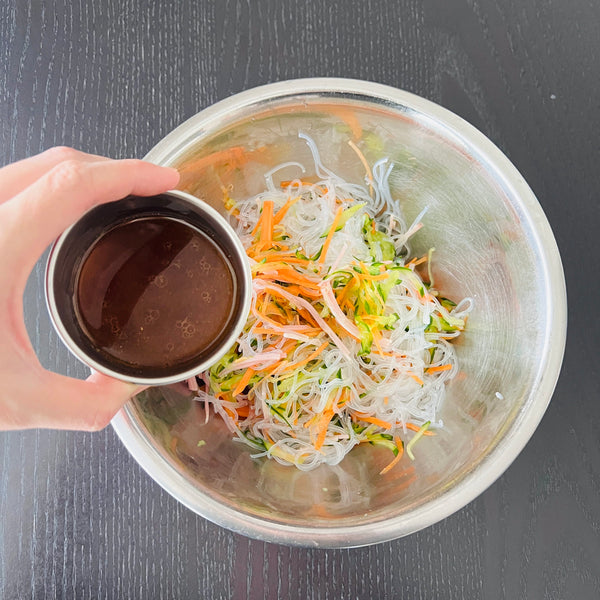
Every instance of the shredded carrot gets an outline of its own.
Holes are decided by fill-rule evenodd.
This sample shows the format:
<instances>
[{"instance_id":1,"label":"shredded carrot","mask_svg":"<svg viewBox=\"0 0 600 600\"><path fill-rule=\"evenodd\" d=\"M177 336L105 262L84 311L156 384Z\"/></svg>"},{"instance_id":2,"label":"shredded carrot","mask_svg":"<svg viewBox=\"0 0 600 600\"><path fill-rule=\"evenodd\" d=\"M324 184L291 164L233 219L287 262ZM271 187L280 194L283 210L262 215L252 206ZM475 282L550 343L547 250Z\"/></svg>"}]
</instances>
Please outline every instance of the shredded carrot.
<instances>
[{"instance_id":1,"label":"shredded carrot","mask_svg":"<svg viewBox=\"0 0 600 600\"><path fill-rule=\"evenodd\" d=\"M361 279L366 279L375 281L379 281L383 280L388 279L389 275L388 273L380 273L376 275L371 274L367 265L360 261L359 265L363 272L361 273L356 273L356 276Z\"/></svg>"},{"instance_id":2,"label":"shredded carrot","mask_svg":"<svg viewBox=\"0 0 600 600\"><path fill-rule=\"evenodd\" d=\"M398 450L397 454L394 459L378 474L383 475L393 468L401 459L403 455L404 451L404 446L402 441L399 437L394 437L394 441Z\"/></svg>"},{"instance_id":3,"label":"shredded carrot","mask_svg":"<svg viewBox=\"0 0 600 600\"><path fill-rule=\"evenodd\" d=\"M312 186L315 184L307 180L299 179L295 179L293 180L285 180L280 182L280 186L283 188L289 187Z\"/></svg>"},{"instance_id":4,"label":"shredded carrot","mask_svg":"<svg viewBox=\"0 0 600 600\"><path fill-rule=\"evenodd\" d=\"M332 239L343 212L343 207L340 206L337 210L331 227L329 231L321 251L321 255L319 256L318 263L322 265L324 261Z\"/></svg>"},{"instance_id":5,"label":"shredded carrot","mask_svg":"<svg viewBox=\"0 0 600 600\"><path fill-rule=\"evenodd\" d=\"M354 307L350 301L351 300L346 299L344 302L344 306L341 308L345 309L350 315L354 311Z\"/></svg>"},{"instance_id":6,"label":"shredded carrot","mask_svg":"<svg viewBox=\"0 0 600 600\"><path fill-rule=\"evenodd\" d=\"M236 408L236 411L239 417L246 418L249 416L250 412L250 406L248 405L244 405Z\"/></svg>"},{"instance_id":7,"label":"shredded carrot","mask_svg":"<svg viewBox=\"0 0 600 600\"><path fill-rule=\"evenodd\" d=\"M227 406L223 406L224 411L231 417L231 419L237 422L237 413L228 407Z\"/></svg>"},{"instance_id":8,"label":"shredded carrot","mask_svg":"<svg viewBox=\"0 0 600 600\"><path fill-rule=\"evenodd\" d=\"M275 329L275 328L260 327L255 325L252 329L252 332L257 335L276 335L280 336L284 335L285 331L283 331L279 328ZM304 325L297 325L298 330L294 330L303 335L311 337L318 335L322 333L322 329L314 328Z\"/></svg>"},{"instance_id":9,"label":"shredded carrot","mask_svg":"<svg viewBox=\"0 0 600 600\"><path fill-rule=\"evenodd\" d=\"M417 266L424 263L428 261L428 256L426 255L418 259L414 258L405 265L406 267Z\"/></svg>"},{"instance_id":10,"label":"shredded carrot","mask_svg":"<svg viewBox=\"0 0 600 600\"><path fill-rule=\"evenodd\" d=\"M267 315L287 317L285 308L272 300L268 300L262 304L261 308L261 312L263 315Z\"/></svg>"},{"instance_id":11,"label":"shredded carrot","mask_svg":"<svg viewBox=\"0 0 600 600\"><path fill-rule=\"evenodd\" d=\"M343 308L342 304L343 305L346 300L348 294L352 292L356 291L356 281L354 277L349 280L347 284L342 288L342 292L340 294L337 298L339 306ZM350 305L352 310L354 308Z\"/></svg>"},{"instance_id":12,"label":"shredded carrot","mask_svg":"<svg viewBox=\"0 0 600 600\"><path fill-rule=\"evenodd\" d=\"M290 339L285 343L284 343L281 349L284 352L289 353L298 344L297 340L291 339Z\"/></svg>"},{"instance_id":13,"label":"shredded carrot","mask_svg":"<svg viewBox=\"0 0 600 600\"><path fill-rule=\"evenodd\" d=\"M260 230L263 223L264 217L264 209L263 209L251 233L254 236Z\"/></svg>"},{"instance_id":14,"label":"shredded carrot","mask_svg":"<svg viewBox=\"0 0 600 600\"><path fill-rule=\"evenodd\" d=\"M274 373L281 367L286 364L287 364L287 361L283 360L281 361L275 362L275 363L267 367L262 370L261 371L264 377L268 377Z\"/></svg>"},{"instance_id":15,"label":"shredded carrot","mask_svg":"<svg viewBox=\"0 0 600 600\"><path fill-rule=\"evenodd\" d=\"M298 307L297 311L298 315L300 315L305 321L311 325L316 328L318 327L320 329L319 325L316 322L313 317L307 310Z\"/></svg>"},{"instance_id":16,"label":"shredded carrot","mask_svg":"<svg viewBox=\"0 0 600 600\"><path fill-rule=\"evenodd\" d=\"M254 374L256 372L252 368L248 368L244 373L237 385L232 392L232 395L235 396L241 394ZM239 415L239 410L238 413Z\"/></svg>"},{"instance_id":17,"label":"shredded carrot","mask_svg":"<svg viewBox=\"0 0 600 600\"><path fill-rule=\"evenodd\" d=\"M337 402L337 408L340 408L349 401L350 397L350 389L348 388L344 388Z\"/></svg>"},{"instance_id":18,"label":"shredded carrot","mask_svg":"<svg viewBox=\"0 0 600 600\"><path fill-rule=\"evenodd\" d=\"M288 264L296 264L306 266L310 265L310 261L306 259L302 259L289 254L281 253L271 253L263 255L259 255L255 258L259 261L263 260L267 263L275 263L279 262L283 265Z\"/></svg>"},{"instance_id":19,"label":"shredded carrot","mask_svg":"<svg viewBox=\"0 0 600 600\"><path fill-rule=\"evenodd\" d=\"M376 275L372 275L368 273L364 273L362 274L357 274L357 276L361 279L365 280L378 281L382 281L388 279L389 275L387 273Z\"/></svg>"},{"instance_id":20,"label":"shredded carrot","mask_svg":"<svg viewBox=\"0 0 600 600\"><path fill-rule=\"evenodd\" d=\"M321 298L321 294L320 291L314 289L310 290L306 288L302 287L298 287L298 293L313 299L317 299Z\"/></svg>"},{"instance_id":21,"label":"shredded carrot","mask_svg":"<svg viewBox=\"0 0 600 600\"><path fill-rule=\"evenodd\" d=\"M334 415L334 411L331 409L324 411L321 419L319 423L319 431L317 439L315 443L315 447L318 451L322 447L326 437L329 424Z\"/></svg>"},{"instance_id":22,"label":"shredded carrot","mask_svg":"<svg viewBox=\"0 0 600 600\"><path fill-rule=\"evenodd\" d=\"M373 342L375 345L379 353L383 352L382 351L381 342L381 336L382 338L380 331L376 327L372 327L371 332L373 336Z\"/></svg>"},{"instance_id":23,"label":"shredded carrot","mask_svg":"<svg viewBox=\"0 0 600 600\"><path fill-rule=\"evenodd\" d=\"M451 364L444 364L446 365L441 365L427 368L427 373L433 373L445 371L453 369Z\"/></svg>"},{"instance_id":24,"label":"shredded carrot","mask_svg":"<svg viewBox=\"0 0 600 600\"><path fill-rule=\"evenodd\" d=\"M408 429L417 432L422 428L412 423L405 423L404 426ZM435 432L427 430L425 430L422 435L427 436L435 436Z\"/></svg>"},{"instance_id":25,"label":"shredded carrot","mask_svg":"<svg viewBox=\"0 0 600 600\"><path fill-rule=\"evenodd\" d=\"M378 418L358 413L355 415L361 420L378 426L383 428L387 430L392 428L392 424L388 422Z\"/></svg>"},{"instance_id":26,"label":"shredded carrot","mask_svg":"<svg viewBox=\"0 0 600 600\"><path fill-rule=\"evenodd\" d=\"M406 357L406 355L404 354L400 354L392 352L381 352L382 355L385 356L401 359L405 359Z\"/></svg>"},{"instance_id":27,"label":"shredded carrot","mask_svg":"<svg viewBox=\"0 0 600 600\"><path fill-rule=\"evenodd\" d=\"M261 228L261 232L260 239L262 244L271 244L273 237L273 215L274 203L270 200L266 200L263 204L263 224Z\"/></svg>"},{"instance_id":28,"label":"shredded carrot","mask_svg":"<svg viewBox=\"0 0 600 600\"><path fill-rule=\"evenodd\" d=\"M270 324L275 328L280 328L283 324L274 320L270 318L265 314L258 312L255 307L251 306L251 311L254 316L261 322Z\"/></svg>"},{"instance_id":29,"label":"shredded carrot","mask_svg":"<svg viewBox=\"0 0 600 600\"><path fill-rule=\"evenodd\" d=\"M360 341L360 337L349 331L340 325L336 319L331 317L325 319L326 322L331 328L335 332L340 336L346 336L351 338L357 341Z\"/></svg>"},{"instance_id":30,"label":"shredded carrot","mask_svg":"<svg viewBox=\"0 0 600 600\"><path fill-rule=\"evenodd\" d=\"M311 361L317 358L324 349L329 345L329 341L326 341L316 350L312 353L306 358L298 362L291 363L281 370L276 372L281 373L288 371L297 369L307 364Z\"/></svg>"},{"instance_id":31,"label":"shredded carrot","mask_svg":"<svg viewBox=\"0 0 600 600\"><path fill-rule=\"evenodd\" d=\"M410 372L406 373L415 381L420 385L421 385L422 387L423 383L422 379L417 376L416 374Z\"/></svg>"},{"instance_id":32,"label":"shredded carrot","mask_svg":"<svg viewBox=\"0 0 600 600\"><path fill-rule=\"evenodd\" d=\"M314 281L290 268L283 268L273 272L264 273L264 278L266 278L281 281L288 283L296 283L305 287L318 289L319 285L319 281Z\"/></svg>"},{"instance_id":33,"label":"shredded carrot","mask_svg":"<svg viewBox=\"0 0 600 600\"><path fill-rule=\"evenodd\" d=\"M273 224L276 225L280 223L291 206L298 201L299 197L298 196L288 199L284 205L280 208L274 216L273 220Z\"/></svg>"}]
</instances>

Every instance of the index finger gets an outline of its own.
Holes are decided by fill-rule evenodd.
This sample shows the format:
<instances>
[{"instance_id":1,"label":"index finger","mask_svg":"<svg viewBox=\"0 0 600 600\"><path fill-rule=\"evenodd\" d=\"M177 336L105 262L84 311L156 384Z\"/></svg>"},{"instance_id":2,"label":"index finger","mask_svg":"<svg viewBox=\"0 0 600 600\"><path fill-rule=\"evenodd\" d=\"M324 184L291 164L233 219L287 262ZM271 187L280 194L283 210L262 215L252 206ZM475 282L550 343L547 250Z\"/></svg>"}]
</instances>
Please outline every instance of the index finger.
<instances>
[{"instance_id":1,"label":"index finger","mask_svg":"<svg viewBox=\"0 0 600 600\"><path fill-rule=\"evenodd\" d=\"M176 186L179 176L176 170L133 159L88 162L79 160L62 162L21 192L0 206L0 220L3 224L3 234L0 240L0 252L3 257L3 265L7 272L25 274L25 279L46 247L68 227L93 206L123 198L131 194L146 196L161 193Z\"/></svg>"},{"instance_id":2,"label":"index finger","mask_svg":"<svg viewBox=\"0 0 600 600\"><path fill-rule=\"evenodd\" d=\"M6 201L22 191L60 163L69 160L79 160L87 162L111 159L103 157L84 153L68 147L54 147L41 153L5 166L0 169L0 204Z\"/></svg>"}]
</instances>

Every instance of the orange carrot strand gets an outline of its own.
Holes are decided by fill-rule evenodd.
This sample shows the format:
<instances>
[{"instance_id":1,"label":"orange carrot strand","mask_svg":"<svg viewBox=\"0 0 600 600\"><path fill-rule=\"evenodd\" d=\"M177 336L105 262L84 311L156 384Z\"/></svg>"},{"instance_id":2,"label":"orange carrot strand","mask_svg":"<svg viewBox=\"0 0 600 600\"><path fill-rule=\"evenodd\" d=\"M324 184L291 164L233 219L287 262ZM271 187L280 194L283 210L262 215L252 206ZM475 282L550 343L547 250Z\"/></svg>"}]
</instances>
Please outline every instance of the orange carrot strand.
<instances>
[{"instance_id":1,"label":"orange carrot strand","mask_svg":"<svg viewBox=\"0 0 600 600\"><path fill-rule=\"evenodd\" d=\"M297 195L296 197L288 199L284 205L277 211L273 218L273 224L276 225L280 223L291 206L298 201L299 197Z\"/></svg>"},{"instance_id":2,"label":"orange carrot strand","mask_svg":"<svg viewBox=\"0 0 600 600\"><path fill-rule=\"evenodd\" d=\"M236 396L242 393L245 388L254 374L255 372L252 368L248 368L244 373L242 377L233 391L231 395ZM239 415L239 410L238 413Z\"/></svg>"},{"instance_id":3,"label":"orange carrot strand","mask_svg":"<svg viewBox=\"0 0 600 600\"><path fill-rule=\"evenodd\" d=\"M322 249L321 254L318 260L318 264L322 265L324 261L332 239L343 212L343 207L340 206L337 210L336 214Z\"/></svg>"},{"instance_id":4,"label":"orange carrot strand","mask_svg":"<svg viewBox=\"0 0 600 600\"><path fill-rule=\"evenodd\" d=\"M404 445L399 437L394 437L394 441L398 450L397 454L394 458L385 468L380 471L380 475L383 475L393 468L401 459L403 455L404 451Z\"/></svg>"},{"instance_id":5,"label":"orange carrot strand","mask_svg":"<svg viewBox=\"0 0 600 600\"><path fill-rule=\"evenodd\" d=\"M425 371L428 373L433 373L446 371L452 369L452 365L450 364L444 364L446 365L442 365L431 367L430 367Z\"/></svg>"}]
</instances>

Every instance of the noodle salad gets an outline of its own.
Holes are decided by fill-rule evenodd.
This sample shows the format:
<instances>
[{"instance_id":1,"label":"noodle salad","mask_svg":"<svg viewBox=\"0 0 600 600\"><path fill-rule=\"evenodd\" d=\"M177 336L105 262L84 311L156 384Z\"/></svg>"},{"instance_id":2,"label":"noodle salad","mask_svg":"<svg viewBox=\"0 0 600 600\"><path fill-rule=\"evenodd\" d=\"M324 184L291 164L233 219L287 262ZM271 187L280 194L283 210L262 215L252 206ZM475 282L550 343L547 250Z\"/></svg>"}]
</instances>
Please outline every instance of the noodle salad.
<instances>
[{"instance_id":1,"label":"noodle salad","mask_svg":"<svg viewBox=\"0 0 600 600\"><path fill-rule=\"evenodd\" d=\"M367 443L386 447L394 454L382 473L392 468L405 452L412 460L414 443L423 436L434 434L429 427L442 426L436 415L444 399L445 383L458 372L456 354L450 342L463 331L472 302L468 297L457 305L434 290L430 267L431 254L409 260L409 238L420 229L423 213L407 228L398 203L392 199L388 180L394 164L383 158L371 168L356 145L349 142L366 169L365 185L350 184L323 165L313 139L301 133L314 158L314 176L273 183L274 174L284 168L307 172L301 163L284 163L265 174L266 191L246 200L234 201L226 193L226 203L251 263L253 282L251 311L244 330L228 353L220 361L189 384L200 399L213 406L236 438L255 449L254 457L267 456L307 471L321 464L338 464L355 445ZM415 268L427 271L426 284Z\"/></svg>"}]
</instances>

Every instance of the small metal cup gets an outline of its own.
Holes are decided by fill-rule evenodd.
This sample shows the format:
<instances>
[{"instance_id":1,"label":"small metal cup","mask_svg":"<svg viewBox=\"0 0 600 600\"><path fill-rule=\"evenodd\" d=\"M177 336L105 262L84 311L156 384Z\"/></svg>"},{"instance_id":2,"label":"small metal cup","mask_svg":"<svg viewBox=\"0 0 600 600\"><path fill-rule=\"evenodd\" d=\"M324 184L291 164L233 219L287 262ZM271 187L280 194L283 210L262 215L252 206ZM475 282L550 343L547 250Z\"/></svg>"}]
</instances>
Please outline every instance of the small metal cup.
<instances>
[{"instance_id":1,"label":"small metal cup","mask_svg":"<svg viewBox=\"0 0 600 600\"><path fill-rule=\"evenodd\" d=\"M249 263L241 241L224 217L209 205L188 193L173 190L155 196L145 197L131 196L121 200L95 207L86 213L57 239L51 250L47 264L45 284L46 302L53 325L63 342L76 357L93 369L121 380L143 385L166 385L187 379L205 370L220 359L233 344L245 324L250 307L251 293L251 273ZM197 363L192 361L160 375L152 374L143 365L135 366L110 360L84 333L77 318L75 302L77 278L82 262L91 246L106 232L114 226L131 219L144 217L170 217L186 223L207 235L222 251L231 265L234 284L233 312L226 328L198 358Z\"/></svg>"}]
</instances>

